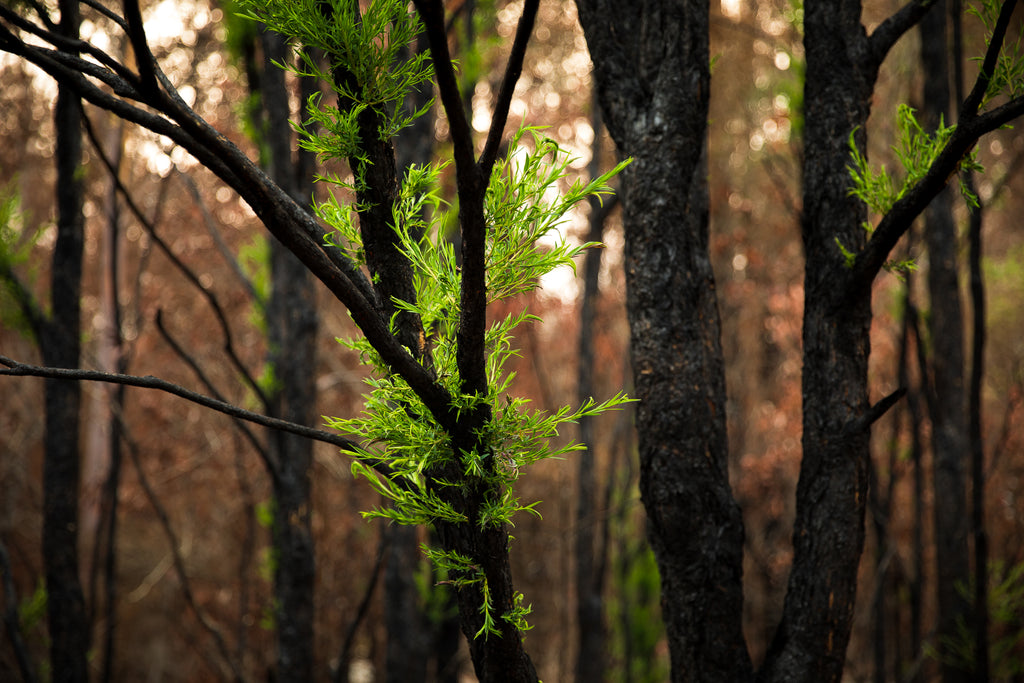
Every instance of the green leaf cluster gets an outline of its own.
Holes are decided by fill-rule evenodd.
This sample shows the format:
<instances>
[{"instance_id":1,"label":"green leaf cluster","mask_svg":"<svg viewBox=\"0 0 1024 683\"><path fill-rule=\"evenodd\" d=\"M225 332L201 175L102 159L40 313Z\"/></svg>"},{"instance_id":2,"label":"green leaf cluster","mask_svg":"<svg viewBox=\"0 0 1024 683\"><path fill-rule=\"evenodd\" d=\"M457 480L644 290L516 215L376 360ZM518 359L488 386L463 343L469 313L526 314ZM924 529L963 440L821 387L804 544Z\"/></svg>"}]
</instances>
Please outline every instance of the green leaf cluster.
<instances>
[{"instance_id":1,"label":"green leaf cluster","mask_svg":"<svg viewBox=\"0 0 1024 683\"><path fill-rule=\"evenodd\" d=\"M1013 98L1024 96L1024 35L1018 33L1014 39L1005 39L982 100L982 108L998 95L1005 95ZM967 11L980 19L985 27L985 42L987 48L989 43L1003 4L997 0L981 0L980 2L969 7ZM975 61L982 62L984 58L975 58Z\"/></svg>"},{"instance_id":2,"label":"green leaf cluster","mask_svg":"<svg viewBox=\"0 0 1024 683\"><path fill-rule=\"evenodd\" d=\"M507 394L515 377L506 364L518 355L512 332L522 323L537 320L524 309L493 321L486 333L488 392L484 395L462 393L456 358L461 276L452 245L440 228L446 220L438 186L442 165L409 168L394 206L393 227L414 274L415 302L395 301L396 310L414 312L423 323L428 351L424 359L451 395L455 413L462 415L486 403L492 416L480 435L486 447L476 451L455 453L448 433L430 417L430 412L403 378L392 374L365 338L343 340L377 371L368 380L363 413L355 418L325 418L329 424L363 443L352 467L355 474L362 476L392 505L364 514L406 524L466 523L465 513L455 510L442 494L446 487L461 486L467 480L483 481L492 494L474 516L481 527L511 523L516 512L536 513L535 503L522 504L513 487L523 469L540 460L577 450L574 444L552 447L548 441L559 434L560 426L613 408L628 400L622 394L602 403L589 401L575 410L565 407L552 414L528 409L528 400ZM560 266L569 265L584 248L559 239L550 249L540 246L537 241L555 231L570 208L587 197L610 192L607 182L621 167L587 183L577 182L561 193L557 187L567 174L568 155L553 142L531 129L524 129L512 139L511 153L494 168L484 206L489 227L486 248L488 300L493 302L533 290L541 276ZM357 254L362 249L351 211L333 198L318 207L318 213L334 226L329 242ZM441 480L438 471L458 471L464 481ZM519 147L525 133L531 134L533 148Z\"/></svg>"},{"instance_id":3,"label":"green leaf cluster","mask_svg":"<svg viewBox=\"0 0 1024 683\"><path fill-rule=\"evenodd\" d=\"M850 194L859 198L876 214L884 215L926 175L948 143L955 131L956 126L946 126L941 118L935 133L926 132L917 120L912 107L901 103L897 110L897 124L898 138L892 149L903 171L900 179L889 174L885 164L875 169L856 143L856 128L850 133L848 143L851 159L848 169L851 180ZM885 263L885 269L902 277L917 268L912 259ZM961 193L970 207L978 207L978 198L965 182L963 175L957 175ZM972 150L959 164L960 169L982 172L983 168L977 160L976 150ZM836 242L848 267L852 267L856 254L845 247L837 238ZM868 233L873 232L875 226L869 221L864 221L863 226Z\"/></svg>"},{"instance_id":4,"label":"green leaf cluster","mask_svg":"<svg viewBox=\"0 0 1024 683\"><path fill-rule=\"evenodd\" d=\"M411 114L399 106L407 92L433 77L428 53L414 51L409 48L422 28L417 15L402 0L376 0L360 12L359 3L348 0L239 0L241 15L262 23L268 28L288 37L300 46L298 65L279 65L299 75L314 77L330 86L338 96L339 106L326 105L321 94L312 95L306 103L309 119L298 127L303 136L301 146L324 159L367 159L363 151L370 141L361 140L357 119L369 108L378 115L377 139L388 140L425 112L427 107ZM326 54L326 64L318 57Z\"/></svg>"},{"instance_id":5,"label":"green leaf cluster","mask_svg":"<svg viewBox=\"0 0 1024 683\"><path fill-rule=\"evenodd\" d=\"M524 309L493 321L486 332L488 390L484 395L463 393L456 360L461 274L451 242L444 235L448 207L439 196L441 165L409 167L394 207L392 227L398 236L400 248L412 266L416 301L394 301L397 310L414 312L423 322L427 350L423 359L452 397L452 409L459 416L486 405L492 418L477 433L483 446L470 452L455 452L451 438L404 379L391 373L369 342L362 337L339 341L359 352L363 362L373 367L362 413L354 418L325 418L328 424L362 443L352 465L353 473L366 479L388 504L362 514L404 524L471 524L469 516L449 502L467 489L487 492L480 507L470 513L480 529L511 524L517 512L539 515L536 502L521 502L514 486L524 468L543 459L562 456L579 448L576 444L551 445L563 425L610 410L629 400L622 393L600 404L592 400L575 409L565 407L553 413L529 409L529 400L508 395L514 376L506 364L518 355L513 334L518 325L537 319ZM534 130L525 128L513 138L509 155L495 166L484 203L488 229L486 248L488 302L506 299L536 288L540 277L559 266L571 266L583 248L558 238L552 247L542 247L537 240L553 235L571 207L591 196L609 193L608 181L622 166L590 182L578 182L561 191L570 161L566 152ZM483 596L484 625L479 635L498 633L496 618L506 619L523 631L530 608L519 601L509 613L494 615L483 575L472 568L471 560L454 554L430 550L431 559L457 584L478 583ZM335 228L328 241L352 254L361 254L362 246L352 210L333 197L317 207L318 214ZM532 147L520 146L528 134Z\"/></svg>"},{"instance_id":6,"label":"green leaf cluster","mask_svg":"<svg viewBox=\"0 0 1024 683\"><path fill-rule=\"evenodd\" d=\"M883 215L925 176L947 144L955 131L955 126L947 126L941 119L934 134L924 131L917 119L913 108L902 103L897 109L897 124L898 138L892 149L903 170L903 177L899 181L890 175L884 164L878 169L873 168L857 145L855 139L856 129L850 133L849 144L852 163L848 167L852 183L850 193L865 202L872 211ZM976 151L972 153L961 162L961 168L979 171L983 170L976 160ZM977 206L977 197L961 182L961 190L967 202L973 206ZM873 229L870 223L865 223L865 227L869 232Z\"/></svg>"},{"instance_id":7,"label":"green leaf cluster","mask_svg":"<svg viewBox=\"0 0 1024 683\"><path fill-rule=\"evenodd\" d=\"M21 208L21 199L13 184L9 188L0 189L0 323L29 336L32 336L32 328L18 303L19 294L13 273L16 268L30 262L29 258L33 249L41 237L47 226L43 226L32 234L26 234L25 225L25 217ZM29 277L34 277L34 271Z\"/></svg>"},{"instance_id":8,"label":"green leaf cluster","mask_svg":"<svg viewBox=\"0 0 1024 683\"><path fill-rule=\"evenodd\" d=\"M1024 673L1024 660L1021 656L1020 644L1024 638L1024 629L1020 622L1020 616L1024 610L1024 562L1007 567L1004 562L996 561L988 565L989 594L988 598L989 612L988 617L991 628L989 647L990 666L993 680L1011 680ZM926 654L936 660L970 670L975 668L976 658L973 625L968 623L962 618L958 618L956 634L941 638L937 646L926 646ZM958 592L969 601L974 595L976 576L972 576L969 585L957 585Z\"/></svg>"}]
</instances>

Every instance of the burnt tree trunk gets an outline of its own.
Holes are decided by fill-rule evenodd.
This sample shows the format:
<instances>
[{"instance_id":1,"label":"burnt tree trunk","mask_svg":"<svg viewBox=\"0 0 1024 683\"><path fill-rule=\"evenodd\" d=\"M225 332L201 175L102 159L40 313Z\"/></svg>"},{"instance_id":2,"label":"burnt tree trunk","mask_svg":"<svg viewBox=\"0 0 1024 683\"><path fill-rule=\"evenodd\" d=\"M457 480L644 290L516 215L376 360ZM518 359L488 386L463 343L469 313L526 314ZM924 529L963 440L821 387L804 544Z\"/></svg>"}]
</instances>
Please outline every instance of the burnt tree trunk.
<instances>
[{"instance_id":1,"label":"burnt tree trunk","mask_svg":"<svg viewBox=\"0 0 1024 683\"><path fill-rule=\"evenodd\" d=\"M87 654L90 634L79 570L78 528L80 469L79 452L79 419L81 392L79 383L48 379L45 383L45 398L43 560L45 565L51 664L54 681L83 682L88 680ZM49 367L78 368L80 353L80 313L82 258L84 241L83 190L80 171L82 162L81 105L77 96L60 82L55 114L57 181L57 237L52 260L51 283L52 314L37 332L44 361ZM70 38L77 38L80 18L77 1L61 0L60 32Z\"/></svg>"},{"instance_id":2,"label":"burnt tree trunk","mask_svg":"<svg viewBox=\"0 0 1024 683\"><path fill-rule=\"evenodd\" d=\"M634 158L623 174L622 192L628 315L631 332L631 356L638 403L636 425L639 438L641 496L648 515L648 534L661 574L663 615L667 629L673 681L740 681L751 678L751 664L741 630L743 523L728 482L724 374L715 284L708 252L708 204L704 153L709 91L708 8L699 0L629 4L599 0L577 0L580 18L595 65L595 77L606 124L622 156Z\"/></svg>"}]
</instances>

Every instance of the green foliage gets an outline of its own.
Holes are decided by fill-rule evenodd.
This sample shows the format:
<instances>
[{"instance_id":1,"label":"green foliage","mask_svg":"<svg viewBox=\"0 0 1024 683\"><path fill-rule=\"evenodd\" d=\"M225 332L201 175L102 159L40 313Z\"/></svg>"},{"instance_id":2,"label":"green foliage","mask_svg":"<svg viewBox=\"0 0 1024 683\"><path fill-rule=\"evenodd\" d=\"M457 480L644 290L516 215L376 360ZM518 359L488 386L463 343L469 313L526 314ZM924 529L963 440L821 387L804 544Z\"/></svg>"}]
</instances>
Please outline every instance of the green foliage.
<instances>
[{"instance_id":1,"label":"green foliage","mask_svg":"<svg viewBox=\"0 0 1024 683\"><path fill-rule=\"evenodd\" d=\"M28 633L45 622L47 609L47 593L44 580L40 578L32 595L23 599L18 606L18 618L22 633Z\"/></svg>"},{"instance_id":2,"label":"green foliage","mask_svg":"<svg viewBox=\"0 0 1024 683\"><path fill-rule=\"evenodd\" d=\"M1010 37L1013 32L1011 28L1003 45L987 86L982 102L982 108L998 95L1005 95L1011 98L1024 96L1024 35L1017 33L1014 39ZM980 2L969 7L967 11L980 19L985 27L986 47L990 44L991 37L1003 3L998 0L981 0ZM983 61L982 57L976 59L979 63Z\"/></svg>"},{"instance_id":3,"label":"green foliage","mask_svg":"<svg viewBox=\"0 0 1024 683\"><path fill-rule=\"evenodd\" d=\"M457 13L456 25L452 33L459 32L465 37L464 45L460 52L458 75L460 91L464 93L473 93L477 83L488 79L493 66L491 57L505 40L493 30L497 12L496 3L492 0L479 0L474 3L471 12L462 11ZM467 25L472 21L472 26Z\"/></svg>"},{"instance_id":4,"label":"green foliage","mask_svg":"<svg viewBox=\"0 0 1024 683\"><path fill-rule=\"evenodd\" d=\"M266 237L262 235L255 235L251 241L239 250L238 261L243 272L250 281L257 296L256 304L263 310L269 299L271 289L270 244ZM260 328L265 331L265 321L260 324Z\"/></svg>"},{"instance_id":5,"label":"green foliage","mask_svg":"<svg viewBox=\"0 0 1024 683\"><path fill-rule=\"evenodd\" d=\"M408 115L400 105L407 92L432 77L428 53L409 54L407 49L421 29L417 15L410 11L408 4L399 0L376 0L360 13L359 4L346 0L289 0L239 0L242 15L260 22L307 48L315 48L328 56L329 66L322 65L306 50L299 51L299 66L281 66L301 75L311 76L330 85L339 96L342 107L325 105L319 93L306 102L309 120L299 128L303 135L302 146L324 159L358 159L367 161L363 150L368 141L360 139L358 119L365 110L372 109L380 117L379 140L389 139L423 113L425 109Z\"/></svg>"},{"instance_id":6,"label":"green foliage","mask_svg":"<svg viewBox=\"0 0 1024 683\"><path fill-rule=\"evenodd\" d=\"M364 478L390 505L363 513L368 517L382 517L401 524L469 523L466 513L453 507L444 492L476 481L489 493L479 510L473 512L479 528L511 524L516 513L538 514L535 502L521 502L513 487L523 469L542 459L561 456L579 448L574 444L552 446L548 441L559 434L562 425L614 408L628 400L621 394L601 404L590 400L576 410L565 407L552 414L527 409L528 400L507 395L515 374L506 369L507 362L518 355L512 334L518 325L536 319L524 310L493 321L486 334L488 392L484 395L462 394L456 358L461 276L451 243L440 233L445 217L439 193L440 165L409 168L393 213L401 248L413 267L416 302L395 301L397 309L415 312L422 320L429 348L429 362L461 415L486 402L493 418L483 427L483 449L455 453L448 433L432 419L426 406L402 378L391 374L370 344L362 338L343 341L376 370L366 381L369 388L362 415L349 419L327 418L327 423L363 443L352 465L353 473ZM488 300L493 302L535 289L540 276L559 266L570 265L583 248L561 240L548 250L536 242L554 231L571 207L588 197L609 192L608 179L622 167L588 183L577 182L560 194L557 190L567 172L569 156L550 140L526 128L513 139L509 156L495 166L484 206L489 228L486 252ZM479 583L485 601L483 635L498 631L489 606L486 582L469 558L432 550L430 556L453 584ZM362 245L350 210L332 198L317 208L322 218L335 220L331 243L359 255ZM529 608L520 604L501 617L524 629ZM441 471L458 471L460 479L452 481L441 478ZM528 132L533 148L518 147Z\"/></svg>"},{"instance_id":7,"label":"green foliage","mask_svg":"<svg viewBox=\"0 0 1024 683\"><path fill-rule=\"evenodd\" d=\"M394 301L397 312L411 312L423 322L426 346L422 359L451 397L454 415L464 416L484 407L489 418L474 435L479 447L456 452L449 434L404 379L392 373L365 337L338 341L358 351L362 362L372 368L362 414L353 418L325 418L328 424L361 443L351 468L389 503L362 514L404 524L475 524L482 530L512 524L516 512L538 514L535 502L521 502L514 487L522 470L535 462L578 450L576 444L550 445L564 424L614 408L629 400L621 394L599 404L591 400L575 410L566 406L552 414L527 409L528 401L507 394L515 376L506 366L517 354L512 333L522 323L536 319L524 310L493 321L485 334L487 392L464 394L456 357L460 310L461 273L445 228L452 220L440 194L442 164L408 167L393 206L391 226L412 269L415 301ZM399 105L408 93L433 75L426 55L407 51L421 27L403 0L376 0L359 15L358 4L345 0L239 0L244 15L328 56L330 67L321 66L306 50L299 51L301 65L292 71L328 82L338 95L338 106L327 106L319 95L307 101L308 121L299 127L303 146L323 160L347 160L355 175L354 189L362 189L361 167L368 162L366 121L375 121L377 140L388 140L426 109L407 115ZM576 246L561 238L545 249L537 241L554 236L569 210L583 200L612 192L607 183L625 164L598 178L564 187L570 160L567 153L534 129L524 128L510 141L508 156L494 165L485 195L484 212L488 228L485 255L487 302L491 303L534 290L541 276L562 265L574 266L574 258L593 244ZM452 552L428 549L428 555L449 584L475 587L480 593L483 624L476 636L500 635L499 618L525 632L530 609L517 594L507 612L497 614L485 575L471 558ZM314 210L330 229L326 246L340 249L359 266L366 263L358 217L361 208L330 193ZM353 185L335 174L318 179L352 189ZM473 509L460 509L455 503L473 491Z\"/></svg>"},{"instance_id":8,"label":"green foliage","mask_svg":"<svg viewBox=\"0 0 1024 683\"><path fill-rule=\"evenodd\" d=\"M927 133L917 121L913 107L901 103L897 110L897 124L898 138L892 149L902 169L902 179L891 176L883 163L878 169L874 169L856 142L857 128L850 132L848 144L852 163L848 166L851 182L849 193L861 199L872 212L883 216L925 176L947 144L955 131L955 126L946 126L941 119L935 133ZM912 260L888 261L885 268L901 277L917 268ZM963 175L958 175L961 193L969 206L978 207L978 199L965 182ZM960 169L982 172L983 168L976 160L976 150L972 150L960 163ZM836 239L848 267L852 267L856 255ZM869 220L862 225L869 234L875 227Z\"/></svg>"},{"instance_id":9,"label":"green foliage","mask_svg":"<svg viewBox=\"0 0 1024 683\"><path fill-rule=\"evenodd\" d=\"M898 181L891 176L883 164L879 170L874 170L855 142L856 129L849 134L849 145L852 163L848 168L852 182L850 194L857 196L874 212L883 215L925 176L954 133L956 126L947 126L941 120L934 135L924 131L916 119L914 108L901 103L897 111L897 123L898 139L892 148L903 170L903 179ZM961 163L961 167L967 170L983 171L976 159L976 152L972 151ZM977 206L977 198L961 180L960 187L966 201L972 206ZM865 227L869 232L874 228L867 222Z\"/></svg>"},{"instance_id":10,"label":"green foliage","mask_svg":"<svg viewBox=\"0 0 1024 683\"><path fill-rule=\"evenodd\" d=\"M659 647L665 636L664 624L660 612L660 578L653 552L640 535L639 547L630 547L625 549L625 556L615 559L623 575L615 593L608 601L609 608L610 646L614 657L622 663L616 667L613 681L624 680L639 683L655 683L668 679L669 668L665 656L659 653Z\"/></svg>"},{"instance_id":11,"label":"green foliage","mask_svg":"<svg viewBox=\"0 0 1024 683\"><path fill-rule=\"evenodd\" d=\"M409 169L395 208L394 223L402 249L413 267L416 302L395 302L398 309L412 311L421 318L430 348L430 361L440 381L452 395L456 412L468 412L482 402L489 405L493 418L484 428L484 451L454 454L449 437L439 425L424 417L430 413L403 379L391 374L367 341L361 338L346 341L377 373L366 380L370 390L361 416L349 419L328 418L328 423L365 444L352 467L393 505L366 513L406 524L469 521L438 494L439 489L459 483L431 479L431 474L455 463L465 478L487 479L489 487L498 492L477 514L479 526L509 524L517 511L536 513L533 503L522 505L511 489L522 469L542 459L577 450L574 444L551 448L547 440L558 434L561 425L608 410L628 400L620 395L600 404L591 401L575 410L566 407L551 415L525 409L529 401L506 394L515 376L504 367L517 354L511 333L520 323L536 319L524 310L494 321L486 333L488 392L485 396L462 394L456 361L460 275L451 243L439 235L438 166ZM549 250L538 247L537 240L555 230L566 211L590 195L608 192L607 181L618 169L588 183L577 182L562 195L554 191L566 172L568 156L553 142L531 131L535 145L532 151L513 152L494 169L484 208L490 228L486 251L488 300L504 299L534 289L540 276L561 265L570 265L583 248L561 241ZM351 251L358 250L359 236L346 219L335 227ZM329 216L342 207L332 199L320 216ZM373 468L381 461L390 467L387 477ZM521 134L513 138L513 151L521 139Z\"/></svg>"}]
</instances>

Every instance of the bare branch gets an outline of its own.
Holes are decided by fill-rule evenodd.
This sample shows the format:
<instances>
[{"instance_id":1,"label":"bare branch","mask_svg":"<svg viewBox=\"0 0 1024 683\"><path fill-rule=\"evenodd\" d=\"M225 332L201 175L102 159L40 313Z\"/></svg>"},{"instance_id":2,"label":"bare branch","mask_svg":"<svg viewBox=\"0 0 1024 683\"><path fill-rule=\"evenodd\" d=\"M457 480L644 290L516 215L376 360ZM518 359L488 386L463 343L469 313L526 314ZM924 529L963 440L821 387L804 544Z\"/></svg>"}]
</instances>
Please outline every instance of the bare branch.
<instances>
[{"instance_id":1,"label":"bare branch","mask_svg":"<svg viewBox=\"0 0 1024 683\"><path fill-rule=\"evenodd\" d=\"M153 241L190 284L194 286L208 303L220 325L224 339L223 350L246 383L260 399L263 404L267 405L267 399L262 389L238 356L235 350L232 333L226 315L217 298L211 290L204 286L192 269L181 261L166 242L157 234L156 226L146 218L121 180L113 164L97 139L94 130L88 117L83 117L84 128L98 155L107 169L112 180L128 207Z\"/></svg>"},{"instance_id":2,"label":"bare branch","mask_svg":"<svg viewBox=\"0 0 1024 683\"><path fill-rule=\"evenodd\" d=\"M851 436L857 433L868 429L900 400L907 392L907 387L900 387L868 408L868 409L858 420L848 425L845 431L847 436Z\"/></svg>"},{"instance_id":3,"label":"bare branch","mask_svg":"<svg viewBox=\"0 0 1024 683\"><path fill-rule=\"evenodd\" d=\"M157 496L141 464L137 446L130 440L126 439L128 449L140 483L150 504L156 513L169 544L174 567L185 600L203 629L213 638L222 662L230 671L235 681L247 680L235 660L230 655L222 632L196 601L181 553L178 540L170 521L169 515Z\"/></svg>"},{"instance_id":4,"label":"bare branch","mask_svg":"<svg viewBox=\"0 0 1024 683\"><path fill-rule=\"evenodd\" d=\"M894 44L908 31L920 22L924 15L935 5L935 0L912 0L880 24L872 33L868 39L868 55L871 60L870 67L874 69L878 68Z\"/></svg>"},{"instance_id":5,"label":"bare branch","mask_svg":"<svg viewBox=\"0 0 1024 683\"><path fill-rule=\"evenodd\" d=\"M479 161L484 178L488 178L495 161L507 121L509 109L516 85L521 75L524 58L539 6L539 0L526 0L520 19L503 79L496 102L487 139Z\"/></svg>"},{"instance_id":6,"label":"bare branch","mask_svg":"<svg viewBox=\"0 0 1024 683\"><path fill-rule=\"evenodd\" d=\"M467 119L448 46L444 20L444 8L441 0L414 0L414 4L422 19L430 47L430 53L443 106L449 121L450 134L453 142L453 154L457 168L461 167L467 169L475 164L472 130Z\"/></svg>"},{"instance_id":7,"label":"bare branch","mask_svg":"<svg viewBox=\"0 0 1024 683\"><path fill-rule=\"evenodd\" d=\"M255 304L262 309L267 304L261 298L252 280L245 274L238 260L231 252L220 231L216 227L214 218L199 192L199 188L190 175L179 171L178 176L185 185L197 206L203 219L204 226L214 242L220 254Z\"/></svg>"},{"instance_id":8,"label":"bare branch","mask_svg":"<svg viewBox=\"0 0 1024 683\"><path fill-rule=\"evenodd\" d=\"M158 310L156 317L156 325L161 335L179 358L186 363L200 381L213 396L217 400L227 402L223 396L216 388L195 359L189 354L185 350L170 333L163 324L162 311ZM272 478L276 481L279 476L279 467L278 463L256 437L251 430L247 428L243 422L239 421L236 425L259 456Z\"/></svg>"},{"instance_id":9,"label":"bare branch","mask_svg":"<svg viewBox=\"0 0 1024 683\"><path fill-rule=\"evenodd\" d=\"M127 27L127 33L134 52L135 60L139 67L140 87L144 92L153 93L158 89L156 74L156 61L149 48L145 33L141 12L138 0L124 0L124 16Z\"/></svg>"},{"instance_id":10,"label":"bare branch","mask_svg":"<svg viewBox=\"0 0 1024 683\"><path fill-rule=\"evenodd\" d=\"M345 451L358 452L358 444L339 435L250 411L226 402L190 390L152 375L140 376L79 369L68 369L24 364L1 355L0 362L6 369L0 368L0 376L26 376L65 380L92 381L154 389L175 395L186 400L235 418L334 445Z\"/></svg>"},{"instance_id":11,"label":"bare branch","mask_svg":"<svg viewBox=\"0 0 1024 683\"><path fill-rule=\"evenodd\" d=\"M133 83L137 80L133 72L119 63L109 55L88 42L76 37L66 36L58 32L57 26L48 20L44 21L47 27L45 30L30 22L8 8L0 6L0 17L22 30L58 48L64 53L71 55L85 54L94 58L98 62L109 69L126 82Z\"/></svg>"}]
</instances>

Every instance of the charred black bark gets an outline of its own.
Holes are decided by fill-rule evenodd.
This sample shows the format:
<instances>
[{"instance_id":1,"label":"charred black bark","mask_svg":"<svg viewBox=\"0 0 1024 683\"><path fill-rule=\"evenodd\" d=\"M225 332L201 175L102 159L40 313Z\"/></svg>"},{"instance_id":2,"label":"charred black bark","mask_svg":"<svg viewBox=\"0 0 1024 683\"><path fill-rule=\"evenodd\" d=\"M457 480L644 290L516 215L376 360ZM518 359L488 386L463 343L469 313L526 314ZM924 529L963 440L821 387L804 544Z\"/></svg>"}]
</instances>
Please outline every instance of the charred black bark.
<instances>
[{"instance_id":1,"label":"charred black bark","mask_svg":"<svg viewBox=\"0 0 1024 683\"><path fill-rule=\"evenodd\" d=\"M663 616L667 625L673 681L743 681L751 677L751 664L741 632L743 523L728 483L724 375L715 284L708 253L708 207L704 151L709 90L708 7L700 1L624 3L578 0L579 14L595 66L595 76L605 121L622 155L634 158L623 174L622 192L628 313L631 332L631 355L636 388L642 498L648 515L648 534L661 574Z\"/></svg>"},{"instance_id":2,"label":"charred black bark","mask_svg":"<svg viewBox=\"0 0 1024 683\"><path fill-rule=\"evenodd\" d=\"M83 682L88 680L87 657L90 641L90 633L79 573L78 526L80 472L79 437L80 384L48 379L45 384L46 427L44 441L43 506L43 561L45 567L51 665L55 681ZM57 179L57 237L52 259L51 284L52 314L37 333L44 361L47 365L64 368L77 368L80 355L80 313L82 258L84 242L83 191L80 167L82 159L81 104L74 92L60 82L55 114ZM77 39L80 18L76 1L62 0L60 26L61 35Z\"/></svg>"},{"instance_id":3,"label":"charred black bark","mask_svg":"<svg viewBox=\"0 0 1024 683\"><path fill-rule=\"evenodd\" d=\"M388 525L383 531L387 539L387 552L384 570L384 584L385 592L384 617L387 636L385 659L386 664L385 679L388 683L413 683L426 680L429 658L438 651L431 642L441 628L444 619L454 619L454 616L445 616L440 623L432 621L429 614L424 613L424 606L417 583L416 573L423 558L420 549L420 535L417 529L398 525ZM424 166L431 161L434 149L433 125L436 117L429 113L418 118L407 128L401 131L395 141L395 157L397 170L400 176L412 165ZM433 93L429 84L423 84L408 94L402 106L410 115L427 105ZM420 33L416 44L408 46L409 50L420 54L428 49L425 37ZM459 641L457 621L455 627L456 647ZM444 610L444 614L454 614L454 610Z\"/></svg>"},{"instance_id":4,"label":"charred black bark","mask_svg":"<svg viewBox=\"0 0 1024 683\"><path fill-rule=\"evenodd\" d=\"M798 483L793 562L782 619L759 677L766 681L837 681L841 677L852 621L858 566L864 543L864 517L868 483L869 431L860 421L868 411L867 370L871 313L870 292L840 306L837 285L848 268L837 242L857 253L866 244L866 206L849 192L849 135L857 129L857 144L862 147L877 67L863 62L867 45L860 19L860 3L841 1L808 5L805 16L806 80L802 234L806 257L805 278L803 398L803 459Z\"/></svg>"}]
</instances>

